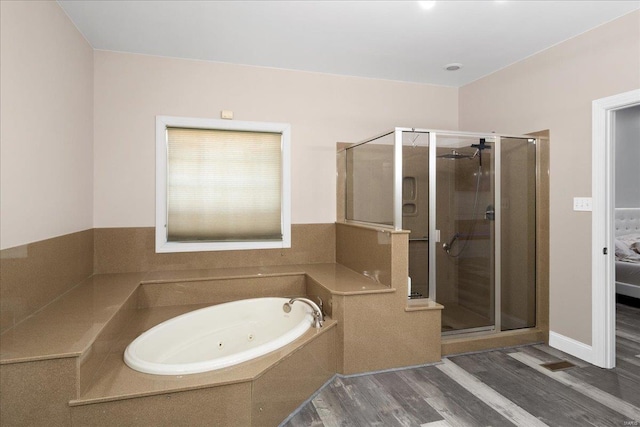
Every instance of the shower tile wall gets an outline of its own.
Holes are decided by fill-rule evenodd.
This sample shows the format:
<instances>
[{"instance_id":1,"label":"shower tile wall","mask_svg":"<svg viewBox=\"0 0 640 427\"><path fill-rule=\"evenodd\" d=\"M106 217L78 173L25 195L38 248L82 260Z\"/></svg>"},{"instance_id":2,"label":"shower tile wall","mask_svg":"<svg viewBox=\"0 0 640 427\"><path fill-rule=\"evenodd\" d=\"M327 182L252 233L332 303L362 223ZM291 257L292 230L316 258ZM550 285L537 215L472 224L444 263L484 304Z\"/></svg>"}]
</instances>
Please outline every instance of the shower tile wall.
<instances>
[{"instance_id":1,"label":"shower tile wall","mask_svg":"<svg viewBox=\"0 0 640 427\"><path fill-rule=\"evenodd\" d=\"M490 173L492 166L489 156L484 156L483 161L483 175L480 182L476 213L473 212L478 170L478 160L454 160L443 158L437 158L437 174L436 213L441 234L441 242L449 242L456 233L462 234L453 247L452 253L456 253L464 245L463 240L470 239L460 257L449 257L441 248L441 243L436 245L436 279L437 287L436 300L445 306L443 313L443 331L473 327L487 326L493 323L493 279L491 271L492 261L489 257L493 250L493 222L484 219L484 210L493 202ZM451 153L451 148L437 148L437 156ZM475 222L473 236L467 236Z\"/></svg>"},{"instance_id":2,"label":"shower tile wall","mask_svg":"<svg viewBox=\"0 0 640 427\"><path fill-rule=\"evenodd\" d=\"M428 240L429 232L429 147L417 147L403 146L403 229L410 230L409 241L409 275L412 281L412 293L417 296L428 297L428 282L429 244Z\"/></svg>"},{"instance_id":3,"label":"shower tile wall","mask_svg":"<svg viewBox=\"0 0 640 427\"><path fill-rule=\"evenodd\" d=\"M484 323L488 325L493 322L493 279L492 274L493 264L491 255L494 249L494 222L486 219L484 213L488 206L493 204L492 179L492 160L491 156L484 156L478 196L478 205L473 212L478 168L477 159L472 161L455 161L455 193L459 210L461 204L465 215L464 219L456 219L455 223L457 232L465 233L473 227L473 236L471 236L464 255L454 260L458 262L458 297L457 304L461 307L478 316L474 326Z\"/></svg>"},{"instance_id":4,"label":"shower tile wall","mask_svg":"<svg viewBox=\"0 0 640 427\"><path fill-rule=\"evenodd\" d=\"M456 232L456 225L454 219L449 213L454 212L455 205L448 189L452 187L455 183L453 171L455 166L455 162L447 161L439 165L436 170L436 216L438 220L441 237L441 242L436 244L436 279L437 287L436 298L438 301L447 302L457 301L457 289L453 284L457 283L458 277L458 272L456 267L452 260L448 258L441 248L442 241L449 240L452 235ZM449 149L437 149L437 155L441 155L449 152ZM443 327L446 327L443 316ZM450 308L445 306L445 309Z\"/></svg>"},{"instance_id":5,"label":"shower tile wall","mask_svg":"<svg viewBox=\"0 0 640 427\"><path fill-rule=\"evenodd\" d=\"M501 292L502 330L535 326L536 293L534 284L536 279L536 183L535 166L536 146L522 139L508 139L504 138L502 148L501 226L502 230L501 265L501 277L502 285Z\"/></svg>"}]
</instances>

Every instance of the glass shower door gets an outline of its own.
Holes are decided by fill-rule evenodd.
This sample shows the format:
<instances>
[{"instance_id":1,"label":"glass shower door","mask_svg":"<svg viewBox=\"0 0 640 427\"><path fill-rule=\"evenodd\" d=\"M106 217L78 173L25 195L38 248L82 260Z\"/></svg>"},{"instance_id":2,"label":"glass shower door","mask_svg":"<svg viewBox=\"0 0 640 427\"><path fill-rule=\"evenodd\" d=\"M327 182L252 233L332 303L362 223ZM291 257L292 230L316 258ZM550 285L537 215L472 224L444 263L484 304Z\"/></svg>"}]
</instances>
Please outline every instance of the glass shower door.
<instances>
[{"instance_id":1,"label":"glass shower door","mask_svg":"<svg viewBox=\"0 0 640 427\"><path fill-rule=\"evenodd\" d=\"M430 296L444 306L442 317L442 334L491 330L495 328L495 242L495 211L494 207L495 193L495 138L482 138L471 136L437 133L435 139L435 175L435 228L440 232L440 242L435 244L435 290Z\"/></svg>"},{"instance_id":2,"label":"glass shower door","mask_svg":"<svg viewBox=\"0 0 640 427\"><path fill-rule=\"evenodd\" d=\"M535 313L536 308L536 139L525 138L502 137L500 143L500 201L500 232L500 331L534 327L536 323Z\"/></svg>"},{"instance_id":3,"label":"glass shower door","mask_svg":"<svg viewBox=\"0 0 640 427\"><path fill-rule=\"evenodd\" d=\"M346 204L345 219L374 224L394 226L394 148L395 138L394 133L390 132L350 148L346 152Z\"/></svg>"},{"instance_id":4,"label":"glass shower door","mask_svg":"<svg viewBox=\"0 0 640 427\"><path fill-rule=\"evenodd\" d=\"M409 231L409 277L411 281L409 292L409 298L414 299L425 298L429 297L429 133L418 131L402 131L402 229Z\"/></svg>"}]
</instances>

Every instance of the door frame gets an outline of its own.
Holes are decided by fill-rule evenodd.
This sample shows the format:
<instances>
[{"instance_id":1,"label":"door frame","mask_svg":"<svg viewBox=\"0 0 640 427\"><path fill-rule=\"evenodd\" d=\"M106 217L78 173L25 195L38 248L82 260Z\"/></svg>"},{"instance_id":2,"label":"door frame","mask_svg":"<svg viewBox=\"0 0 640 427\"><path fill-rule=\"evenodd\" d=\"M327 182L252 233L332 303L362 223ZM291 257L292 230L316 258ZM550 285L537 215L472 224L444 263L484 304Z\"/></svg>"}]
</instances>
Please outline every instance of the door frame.
<instances>
[{"instance_id":1,"label":"door frame","mask_svg":"<svg viewBox=\"0 0 640 427\"><path fill-rule=\"evenodd\" d=\"M592 364L604 368L615 368L615 279L614 248L615 168L614 125L613 120L614 111L640 104L640 89L595 100L592 103L592 250Z\"/></svg>"}]
</instances>

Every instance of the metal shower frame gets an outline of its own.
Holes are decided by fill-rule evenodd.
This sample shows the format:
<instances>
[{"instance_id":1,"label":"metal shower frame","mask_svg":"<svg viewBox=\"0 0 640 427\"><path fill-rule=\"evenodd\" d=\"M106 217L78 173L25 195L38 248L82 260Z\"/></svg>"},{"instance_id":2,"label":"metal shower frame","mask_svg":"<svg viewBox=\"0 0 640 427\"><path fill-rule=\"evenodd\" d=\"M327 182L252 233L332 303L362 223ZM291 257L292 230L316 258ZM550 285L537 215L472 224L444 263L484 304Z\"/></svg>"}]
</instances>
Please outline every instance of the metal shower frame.
<instances>
[{"instance_id":1,"label":"metal shower frame","mask_svg":"<svg viewBox=\"0 0 640 427\"><path fill-rule=\"evenodd\" d=\"M501 138L512 138L532 140L537 144L540 138L528 135L514 135L490 133L443 130L420 128L395 127L395 128L346 147L346 151L389 135L394 134L393 185L393 226L375 223L376 227L390 228L396 231L402 230L403 217L402 212L403 132L423 133L428 134L429 154L429 286L429 298L436 301L436 245L441 240L440 231L436 227L436 141L438 136L478 138L482 138L494 140L494 159L493 163L494 181L494 206L501 206ZM495 333L501 332L501 269L495 267L501 265L501 230L502 218L501 209L497 208L495 212L494 227L494 295L492 301L494 305L494 324L493 328ZM359 221L345 219L347 223L373 224ZM538 173L538 163L536 159L536 176ZM486 328L479 328L481 332L486 332ZM466 330L462 332L476 332L473 330Z\"/></svg>"}]
</instances>

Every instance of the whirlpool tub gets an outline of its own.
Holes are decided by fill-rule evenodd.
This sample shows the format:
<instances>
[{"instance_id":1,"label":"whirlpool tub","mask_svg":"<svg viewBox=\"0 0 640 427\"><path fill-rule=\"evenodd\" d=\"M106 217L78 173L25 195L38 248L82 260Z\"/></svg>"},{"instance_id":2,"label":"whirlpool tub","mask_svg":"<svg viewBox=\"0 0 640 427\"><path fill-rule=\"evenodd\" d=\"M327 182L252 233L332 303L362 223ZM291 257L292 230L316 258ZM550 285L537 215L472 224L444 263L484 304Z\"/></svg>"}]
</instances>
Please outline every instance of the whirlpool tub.
<instances>
[{"instance_id":1,"label":"whirlpool tub","mask_svg":"<svg viewBox=\"0 0 640 427\"><path fill-rule=\"evenodd\" d=\"M306 303L292 303L290 312L285 312L282 307L290 300L286 298L255 298L221 304L193 311L168 320L146 331L128 345L125 351L124 358L126 364L133 369L145 373L161 375L177 375L199 373L229 367L261 356L284 346L304 334L313 324L313 311Z\"/></svg>"}]
</instances>

